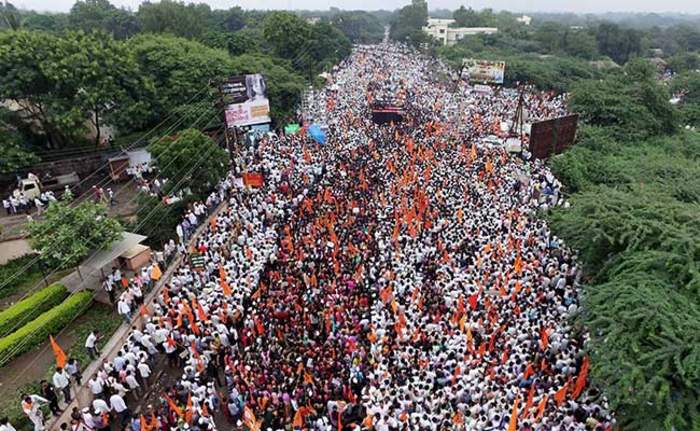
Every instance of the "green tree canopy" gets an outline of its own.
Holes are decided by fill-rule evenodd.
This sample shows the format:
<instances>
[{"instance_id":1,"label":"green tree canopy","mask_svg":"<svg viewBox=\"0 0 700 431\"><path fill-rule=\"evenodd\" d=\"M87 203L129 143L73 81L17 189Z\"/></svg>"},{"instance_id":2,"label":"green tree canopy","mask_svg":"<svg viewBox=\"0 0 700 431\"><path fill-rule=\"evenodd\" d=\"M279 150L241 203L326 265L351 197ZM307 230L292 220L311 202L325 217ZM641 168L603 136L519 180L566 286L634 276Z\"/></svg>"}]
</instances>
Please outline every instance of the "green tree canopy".
<instances>
[{"instance_id":1,"label":"green tree canopy","mask_svg":"<svg viewBox=\"0 0 700 431\"><path fill-rule=\"evenodd\" d=\"M89 201L85 201L73 207L68 203L60 201L51 204L46 210L42 219L33 221L28 224L28 228L30 235L30 243L33 249L38 251L47 264L53 268L60 268L78 265L93 250L107 248L115 241L121 238L123 230L119 222L107 216L106 206Z\"/></svg>"},{"instance_id":2,"label":"green tree canopy","mask_svg":"<svg viewBox=\"0 0 700 431\"><path fill-rule=\"evenodd\" d=\"M311 35L312 27L302 18L290 12L276 11L267 15L262 23L263 29L263 34L265 39L275 54L283 58L291 60L296 60L307 54L304 49L305 44Z\"/></svg>"},{"instance_id":3,"label":"green tree canopy","mask_svg":"<svg viewBox=\"0 0 700 431\"><path fill-rule=\"evenodd\" d=\"M427 25L428 13L428 9L427 2L423 0L412 0L412 3L400 9L391 24L390 31L390 37L395 40L408 42L414 44L422 43L429 39L423 32L421 28Z\"/></svg>"},{"instance_id":4,"label":"green tree canopy","mask_svg":"<svg viewBox=\"0 0 700 431\"><path fill-rule=\"evenodd\" d=\"M86 130L86 123L91 122L96 126L102 125L106 116L120 109L123 113L142 105L137 99L144 85L137 65L126 48L104 33L69 32L61 37L43 32L18 31L0 34L0 97L14 101L27 118L37 122L52 147L60 147L81 139Z\"/></svg>"},{"instance_id":5,"label":"green tree canopy","mask_svg":"<svg viewBox=\"0 0 700 431\"><path fill-rule=\"evenodd\" d=\"M669 102L670 96L667 89L657 82L648 62L638 60L630 63L622 74L612 74L602 80L583 80L572 85L569 102L572 110L579 113L588 124L610 128L615 133L615 137L628 140L644 138L664 133L672 133L676 128L676 116L674 108Z\"/></svg>"},{"instance_id":6,"label":"green tree canopy","mask_svg":"<svg viewBox=\"0 0 700 431\"><path fill-rule=\"evenodd\" d=\"M80 29L87 32L98 30L102 30L110 34L117 39L125 39L139 32L140 28L139 22L134 14L129 11L122 9L118 9L107 0L78 0L72 7L68 19L71 26L75 29Z\"/></svg>"},{"instance_id":7,"label":"green tree canopy","mask_svg":"<svg viewBox=\"0 0 700 431\"><path fill-rule=\"evenodd\" d=\"M384 33L384 29L382 24L377 17L369 13L362 11L339 12L331 18L331 23L342 32L351 42L363 44L380 42L383 38Z\"/></svg>"},{"instance_id":8,"label":"green tree canopy","mask_svg":"<svg viewBox=\"0 0 700 431\"><path fill-rule=\"evenodd\" d=\"M210 8L207 4L199 3L200 4L191 3L187 4L183 2L172 0L162 0L156 3L149 1L142 3L139 7L137 14L138 19L144 32L159 33L166 33L187 38L196 38L201 36L209 27L212 12Z\"/></svg>"},{"instance_id":9,"label":"green tree canopy","mask_svg":"<svg viewBox=\"0 0 700 431\"><path fill-rule=\"evenodd\" d=\"M153 107L144 117L149 120L145 125L153 124L173 113L178 116L183 112L194 112L198 117L201 113L207 120L215 115L215 92L210 90L210 83L236 73L232 60L226 51L207 47L197 42L168 35L157 35L143 34L130 39L126 43L133 54L143 76L152 86L153 92L149 94L151 98L143 101ZM182 127L187 128L190 123L185 122Z\"/></svg>"},{"instance_id":10,"label":"green tree canopy","mask_svg":"<svg viewBox=\"0 0 700 431\"><path fill-rule=\"evenodd\" d=\"M176 193L188 186L197 198L203 198L227 173L229 155L215 143L212 139L195 129L187 129L175 135L161 138L149 145L148 149L155 161L155 165L161 176L169 179L164 189L166 193Z\"/></svg>"}]
</instances>

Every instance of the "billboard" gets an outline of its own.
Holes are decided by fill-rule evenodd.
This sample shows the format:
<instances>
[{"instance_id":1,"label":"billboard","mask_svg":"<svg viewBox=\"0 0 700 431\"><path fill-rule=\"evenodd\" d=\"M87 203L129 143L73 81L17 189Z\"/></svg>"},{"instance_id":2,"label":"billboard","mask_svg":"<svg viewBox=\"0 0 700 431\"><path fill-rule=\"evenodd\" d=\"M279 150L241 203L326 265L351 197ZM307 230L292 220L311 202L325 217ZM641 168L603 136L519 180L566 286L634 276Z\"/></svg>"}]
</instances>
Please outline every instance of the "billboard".
<instances>
[{"instance_id":1,"label":"billboard","mask_svg":"<svg viewBox=\"0 0 700 431\"><path fill-rule=\"evenodd\" d=\"M250 74L231 77L222 84L221 89L225 110L225 116L227 127L242 126L266 123L270 122L270 111L265 79L261 74Z\"/></svg>"},{"instance_id":2,"label":"billboard","mask_svg":"<svg viewBox=\"0 0 700 431\"><path fill-rule=\"evenodd\" d=\"M503 61L497 61L473 59L467 59L463 59L462 78L468 79L472 82L476 82L496 84L502 84L504 80L505 62Z\"/></svg>"},{"instance_id":3,"label":"billboard","mask_svg":"<svg viewBox=\"0 0 700 431\"><path fill-rule=\"evenodd\" d=\"M576 134L578 118L578 113L566 116L533 123L531 128L529 150L535 158L544 159L548 158L551 154L559 154L574 143Z\"/></svg>"}]
</instances>

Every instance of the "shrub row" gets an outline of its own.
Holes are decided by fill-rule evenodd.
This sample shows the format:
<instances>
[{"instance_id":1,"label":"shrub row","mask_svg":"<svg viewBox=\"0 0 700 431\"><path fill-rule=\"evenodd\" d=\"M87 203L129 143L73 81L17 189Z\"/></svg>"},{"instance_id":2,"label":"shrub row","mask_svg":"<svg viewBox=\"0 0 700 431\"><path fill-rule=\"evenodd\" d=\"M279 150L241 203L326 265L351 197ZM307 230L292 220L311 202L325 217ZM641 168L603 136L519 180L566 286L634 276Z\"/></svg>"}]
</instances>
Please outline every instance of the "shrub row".
<instances>
[{"instance_id":1,"label":"shrub row","mask_svg":"<svg viewBox=\"0 0 700 431\"><path fill-rule=\"evenodd\" d=\"M92 293L89 291L82 291L68 297L65 301L46 312L5 338L0 339L0 368L19 355L41 344L47 342L48 335L57 333L72 320L83 312L92 301Z\"/></svg>"},{"instance_id":2,"label":"shrub row","mask_svg":"<svg viewBox=\"0 0 700 431\"><path fill-rule=\"evenodd\" d=\"M57 305L68 296L68 292L65 286L59 283L55 283L16 303L0 313L0 337L5 337L29 322L36 318L41 314Z\"/></svg>"}]
</instances>

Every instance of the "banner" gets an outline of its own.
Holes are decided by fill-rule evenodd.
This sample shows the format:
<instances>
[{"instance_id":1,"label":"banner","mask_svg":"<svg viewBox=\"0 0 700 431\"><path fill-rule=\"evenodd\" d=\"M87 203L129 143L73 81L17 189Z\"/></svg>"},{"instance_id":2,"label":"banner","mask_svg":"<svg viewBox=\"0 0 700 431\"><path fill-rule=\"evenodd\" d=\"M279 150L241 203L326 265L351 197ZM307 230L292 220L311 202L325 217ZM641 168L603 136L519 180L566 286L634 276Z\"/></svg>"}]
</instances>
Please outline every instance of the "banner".
<instances>
[{"instance_id":1,"label":"banner","mask_svg":"<svg viewBox=\"0 0 700 431\"><path fill-rule=\"evenodd\" d=\"M462 78L475 82L498 84L502 84L504 80L505 61L498 61L471 59L463 59Z\"/></svg>"},{"instance_id":2,"label":"banner","mask_svg":"<svg viewBox=\"0 0 700 431\"><path fill-rule=\"evenodd\" d=\"M301 129L299 125L297 124L292 123L285 126L284 131L286 135L294 134L298 132Z\"/></svg>"},{"instance_id":3,"label":"banner","mask_svg":"<svg viewBox=\"0 0 700 431\"><path fill-rule=\"evenodd\" d=\"M221 87L225 109L225 116L227 127L242 126L257 124L267 123L271 122L270 115L269 101L267 97L266 85L264 77L260 74L250 74L230 77Z\"/></svg>"},{"instance_id":4,"label":"banner","mask_svg":"<svg viewBox=\"0 0 700 431\"><path fill-rule=\"evenodd\" d=\"M247 186L258 188L262 187L264 182L262 173L248 172L250 173L243 173L242 178L243 176L243 183Z\"/></svg>"}]
</instances>

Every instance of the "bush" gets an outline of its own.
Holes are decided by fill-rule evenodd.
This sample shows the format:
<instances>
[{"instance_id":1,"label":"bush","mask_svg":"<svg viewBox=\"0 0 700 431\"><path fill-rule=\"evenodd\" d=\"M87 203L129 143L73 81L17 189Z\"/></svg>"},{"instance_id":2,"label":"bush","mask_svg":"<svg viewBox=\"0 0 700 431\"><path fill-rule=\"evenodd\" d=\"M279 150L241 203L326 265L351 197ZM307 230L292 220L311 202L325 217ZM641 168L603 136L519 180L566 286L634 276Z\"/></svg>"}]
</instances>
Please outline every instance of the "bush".
<instances>
[{"instance_id":1,"label":"bush","mask_svg":"<svg viewBox=\"0 0 700 431\"><path fill-rule=\"evenodd\" d=\"M10 334L19 328L37 317L42 313L50 309L58 304L68 295L68 291L64 285L57 283L39 291L8 308L0 313L0 337L4 337Z\"/></svg>"},{"instance_id":2,"label":"bush","mask_svg":"<svg viewBox=\"0 0 700 431\"><path fill-rule=\"evenodd\" d=\"M17 356L45 342L48 336L56 333L64 327L72 320L84 312L86 308L92 301L92 292L88 291L82 291L72 295L62 303L41 315L7 337L0 339L0 367L4 366Z\"/></svg>"}]
</instances>

